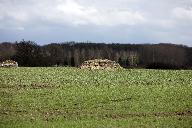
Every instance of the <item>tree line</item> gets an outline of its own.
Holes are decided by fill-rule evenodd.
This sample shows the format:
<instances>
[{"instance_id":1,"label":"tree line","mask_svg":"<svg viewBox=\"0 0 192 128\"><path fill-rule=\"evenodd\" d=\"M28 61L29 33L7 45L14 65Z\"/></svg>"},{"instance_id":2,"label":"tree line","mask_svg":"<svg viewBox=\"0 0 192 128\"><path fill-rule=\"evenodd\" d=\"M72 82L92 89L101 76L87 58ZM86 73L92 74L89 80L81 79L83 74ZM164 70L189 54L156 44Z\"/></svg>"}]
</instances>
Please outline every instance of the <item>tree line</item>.
<instances>
[{"instance_id":1,"label":"tree line","mask_svg":"<svg viewBox=\"0 0 192 128\"><path fill-rule=\"evenodd\" d=\"M112 44L98 43L78 42L52 43L41 46L32 41L28 41L22 40L23 41L13 43L9 42L4 42L0 43L0 62L5 60L10 59L14 60L18 62L19 66L39 67L54 66L69 66L76 67L80 66L82 62L86 60L95 59L108 59L113 60L119 63L122 67L129 68L150 68L173 69L187 69L192 67L192 48L183 45L167 44L161 43L163 44Z\"/></svg>"}]
</instances>

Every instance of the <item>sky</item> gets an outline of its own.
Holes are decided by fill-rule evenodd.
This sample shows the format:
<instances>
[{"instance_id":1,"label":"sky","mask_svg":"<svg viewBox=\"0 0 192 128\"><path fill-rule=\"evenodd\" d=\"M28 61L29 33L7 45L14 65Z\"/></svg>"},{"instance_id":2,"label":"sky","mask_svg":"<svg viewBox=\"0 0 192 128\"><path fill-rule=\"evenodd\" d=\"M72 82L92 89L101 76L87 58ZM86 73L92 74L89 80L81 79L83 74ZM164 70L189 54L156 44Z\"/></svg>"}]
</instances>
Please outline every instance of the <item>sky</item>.
<instances>
[{"instance_id":1,"label":"sky","mask_svg":"<svg viewBox=\"0 0 192 128\"><path fill-rule=\"evenodd\" d=\"M80 42L88 41L92 42L121 43L130 43L134 44L149 43L171 43L192 46L192 0L0 0L0 42L7 41L21 41L22 39L34 41L38 44L45 44L55 42L75 41Z\"/></svg>"}]
</instances>

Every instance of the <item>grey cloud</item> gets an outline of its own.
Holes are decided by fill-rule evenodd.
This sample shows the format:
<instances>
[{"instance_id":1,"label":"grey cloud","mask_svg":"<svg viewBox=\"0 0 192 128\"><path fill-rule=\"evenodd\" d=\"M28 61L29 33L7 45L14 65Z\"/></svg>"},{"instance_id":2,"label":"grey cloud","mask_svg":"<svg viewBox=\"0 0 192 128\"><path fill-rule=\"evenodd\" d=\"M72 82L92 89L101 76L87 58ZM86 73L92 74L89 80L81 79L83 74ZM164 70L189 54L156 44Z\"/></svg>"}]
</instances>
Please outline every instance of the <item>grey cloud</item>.
<instances>
[{"instance_id":1,"label":"grey cloud","mask_svg":"<svg viewBox=\"0 0 192 128\"><path fill-rule=\"evenodd\" d=\"M104 41L115 42L129 42L134 43L153 42L151 43L167 42L180 43L192 46L191 32L192 24L192 0L141 0L65 0L43 0L39 1L35 0L0 0L0 35L0 41L19 40L23 38L27 38L31 40L45 42L73 40L78 41L85 41L87 40L100 42Z\"/></svg>"}]
</instances>

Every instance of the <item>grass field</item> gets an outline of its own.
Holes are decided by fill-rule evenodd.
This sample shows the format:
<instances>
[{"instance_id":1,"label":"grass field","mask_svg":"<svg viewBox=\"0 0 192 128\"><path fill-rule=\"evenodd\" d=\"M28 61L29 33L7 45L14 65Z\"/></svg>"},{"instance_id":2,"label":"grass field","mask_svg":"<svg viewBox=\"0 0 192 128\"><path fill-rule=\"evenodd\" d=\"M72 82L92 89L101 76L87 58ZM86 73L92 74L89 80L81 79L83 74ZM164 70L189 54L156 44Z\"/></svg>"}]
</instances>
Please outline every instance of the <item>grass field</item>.
<instances>
[{"instance_id":1,"label":"grass field","mask_svg":"<svg viewBox=\"0 0 192 128\"><path fill-rule=\"evenodd\" d=\"M49 128L53 127L94 128L115 128L120 127L124 128L131 127L135 128L136 127L151 128L155 127L170 128L192 128L192 70L157 70L135 69L108 71L98 70L92 71L73 68L0 68L0 127L24 127L28 128L33 127L44 127Z\"/></svg>"}]
</instances>

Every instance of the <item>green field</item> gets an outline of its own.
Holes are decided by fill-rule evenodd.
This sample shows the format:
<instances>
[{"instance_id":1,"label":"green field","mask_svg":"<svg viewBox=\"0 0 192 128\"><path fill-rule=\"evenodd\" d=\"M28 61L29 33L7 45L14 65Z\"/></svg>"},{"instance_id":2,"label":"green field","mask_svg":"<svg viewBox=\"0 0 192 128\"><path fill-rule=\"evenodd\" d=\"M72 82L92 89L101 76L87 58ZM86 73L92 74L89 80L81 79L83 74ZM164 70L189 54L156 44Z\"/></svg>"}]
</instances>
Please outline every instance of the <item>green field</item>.
<instances>
[{"instance_id":1,"label":"green field","mask_svg":"<svg viewBox=\"0 0 192 128\"><path fill-rule=\"evenodd\" d=\"M134 127L151 128L155 127L170 128L192 128L192 70L157 70L135 69L126 69L112 71L96 70L92 71L86 70L82 70L75 68L58 68L0 68L0 127L27 127L41 127L50 128L54 127L89 128L115 128L120 127L125 128L129 127L136 128Z\"/></svg>"}]
</instances>

